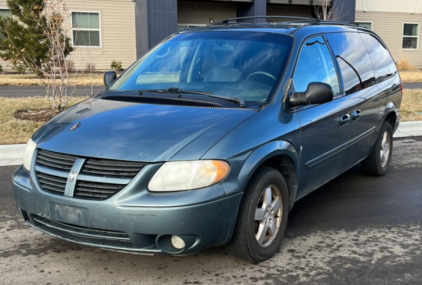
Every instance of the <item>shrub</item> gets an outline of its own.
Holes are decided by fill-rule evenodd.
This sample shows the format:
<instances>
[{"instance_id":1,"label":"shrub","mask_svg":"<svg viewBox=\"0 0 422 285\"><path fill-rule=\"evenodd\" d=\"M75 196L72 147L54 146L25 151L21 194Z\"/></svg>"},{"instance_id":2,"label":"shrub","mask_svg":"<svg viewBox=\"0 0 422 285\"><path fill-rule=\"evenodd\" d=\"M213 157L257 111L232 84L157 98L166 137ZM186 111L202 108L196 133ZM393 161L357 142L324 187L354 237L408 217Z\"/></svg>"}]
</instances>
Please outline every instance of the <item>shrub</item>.
<instances>
[{"instance_id":1,"label":"shrub","mask_svg":"<svg viewBox=\"0 0 422 285\"><path fill-rule=\"evenodd\" d=\"M91 63L87 63L85 67L85 72L90 73L91 73L95 72L96 68L95 64L90 62Z\"/></svg>"},{"instance_id":2,"label":"shrub","mask_svg":"<svg viewBox=\"0 0 422 285\"><path fill-rule=\"evenodd\" d=\"M399 70L400 71L408 71L415 70L415 67L411 64L407 58L403 58L401 61L397 62L397 67Z\"/></svg>"},{"instance_id":3,"label":"shrub","mask_svg":"<svg viewBox=\"0 0 422 285\"><path fill-rule=\"evenodd\" d=\"M66 60L66 62L67 68L69 73L71 73L75 72L75 63L71 60Z\"/></svg>"},{"instance_id":4,"label":"shrub","mask_svg":"<svg viewBox=\"0 0 422 285\"><path fill-rule=\"evenodd\" d=\"M3 71L2 66L0 63L0 72L2 72Z\"/></svg>"},{"instance_id":5,"label":"shrub","mask_svg":"<svg viewBox=\"0 0 422 285\"><path fill-rule=\"evenodd\" d=\"M118 62L114 60L113 61L111 64L111 66L112 70L117 71L121 71L122 69L122 62Z\"/></svg>"}]
</instances>

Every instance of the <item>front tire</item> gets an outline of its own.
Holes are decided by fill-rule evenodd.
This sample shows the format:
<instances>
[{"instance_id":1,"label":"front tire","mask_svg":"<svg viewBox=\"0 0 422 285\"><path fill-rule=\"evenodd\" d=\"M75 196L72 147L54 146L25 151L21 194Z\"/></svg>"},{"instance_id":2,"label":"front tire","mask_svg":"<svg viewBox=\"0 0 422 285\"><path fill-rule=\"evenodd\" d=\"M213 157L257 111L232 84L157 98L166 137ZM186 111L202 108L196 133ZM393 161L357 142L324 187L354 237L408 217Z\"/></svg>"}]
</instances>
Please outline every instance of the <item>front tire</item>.
<instances>
[{"instance_id":1,"label":"front tire","mask_svg":"<svg viewBox=\"0 0 422 285\"><path fill-rule=\"evenodd\" d=\"M266 260L275 254L279 248L284 234L287 223L289 210L289 195L287 185L282 175L275 169L268 167L263 167L256 172L246 187L240 208L237 222L233 237L227 247L228 252L232 255L238 258L244 259L252 263L257 263Z\"/></svg>"},{"instance_id":2,"label":"front tire","mask_svg":"<svg viewBox=\"0 0 422 285\"><path fill-rule=\"evenodd\" d=\"M362 162L362 167L365 173L375 176L381 176L385 175L388 171L391 159L393 147L393 141L392 128L389 122L386 121L384 122L372 153L367 159Z\"/></svg>"}]
</instances>

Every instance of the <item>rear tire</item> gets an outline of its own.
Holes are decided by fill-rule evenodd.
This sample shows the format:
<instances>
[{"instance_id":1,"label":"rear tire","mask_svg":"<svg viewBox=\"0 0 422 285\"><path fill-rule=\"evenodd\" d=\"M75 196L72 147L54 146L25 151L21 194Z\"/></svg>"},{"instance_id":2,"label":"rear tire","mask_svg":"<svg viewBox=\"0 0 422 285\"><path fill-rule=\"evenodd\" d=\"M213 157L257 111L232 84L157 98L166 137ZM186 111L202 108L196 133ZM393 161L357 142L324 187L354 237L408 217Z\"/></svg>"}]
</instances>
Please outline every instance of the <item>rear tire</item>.
<instances>
[{"instance_id":1,"label":"rear tire","mask_svg":"<svg viewBox=\"0 0 422 285\"><path fill-rule=\"evenodd\" d=\"M240 208L236 225L232 240L226 247L228 251L232 256L246 260L252 263L258 263L267 259L274 255L279 248L284 234L288 218L289 209L289 195L287 185L282 175L275 169L268 167L261 167L254 175L246 187Z\"/></svg>"},{"instance_id":2,"label":"rear tire","mask_svg":"<svg viewBox=\"0 0 422 285\"><path fill-rule=\"evenodd\" d=\"M373 150L370 156L365 160L361 163L364 173L374 176L381 176L385 175L388 171L391 160L392 153L393 147L393 143L392 128L389 122L385 121L381 129Z\"/></svg>"}]
</instances>

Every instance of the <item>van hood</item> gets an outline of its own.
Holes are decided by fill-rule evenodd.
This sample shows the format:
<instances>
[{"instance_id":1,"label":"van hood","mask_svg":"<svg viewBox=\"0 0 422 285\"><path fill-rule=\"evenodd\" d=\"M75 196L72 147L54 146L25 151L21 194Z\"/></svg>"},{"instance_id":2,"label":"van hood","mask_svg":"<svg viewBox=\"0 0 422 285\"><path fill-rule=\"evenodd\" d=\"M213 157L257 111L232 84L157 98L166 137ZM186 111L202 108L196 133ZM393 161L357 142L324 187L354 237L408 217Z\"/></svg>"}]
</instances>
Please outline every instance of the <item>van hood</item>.
<instances>
[{"instance_id":1,"label":"van hood","mask_svg":"<svg viewBox=\"0 0 422 285\"><path fill-rule=\"evenodd\" d=\"M187 157L181 159L198 159L217 142L238 125L257 112L256 110L234 109L224 109L160 105L133 103L91 98L69 109L53 119L44 126L34 135L33 139L41 149L80 156L121 160L151 162L168 161L183 149L183 153L188 153Z\"/></svg>"}]
</instances>

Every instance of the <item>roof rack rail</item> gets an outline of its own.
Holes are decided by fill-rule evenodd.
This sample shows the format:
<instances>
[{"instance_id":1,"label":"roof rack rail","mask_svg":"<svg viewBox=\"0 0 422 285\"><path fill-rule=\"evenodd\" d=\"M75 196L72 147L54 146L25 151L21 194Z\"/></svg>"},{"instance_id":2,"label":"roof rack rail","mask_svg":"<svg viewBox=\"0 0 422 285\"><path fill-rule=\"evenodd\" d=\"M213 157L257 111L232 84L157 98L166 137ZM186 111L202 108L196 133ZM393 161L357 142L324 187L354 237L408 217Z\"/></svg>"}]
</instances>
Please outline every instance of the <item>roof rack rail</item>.
<instances>
[{"instance_id":1,"label":"roof rack rail","mask_svg":"<svg viewBox=\"0 0 422 285\"><path fill-rule=\"evenodd\" d=\"M337 25L354 26L359 26L358 24L354 22L344 21L337 21L325 20L323 21L319 21L318 24L323 25Z\"/></svg>"},{"instance_id":2,"label":"roof rack rail","mask_svg":"<svg viewBox=\"0 0 422 285\"><path fill-rule=\"evenodd\" d=\"M298 17L290 16L248 16L250 17L245 17L229 18L225 20L224 20L220 23L215 23L218 24L227 24L232 21L242 20L255 19L265 18L266 19L282 19L299 20L309 22L318 22L319 20L315 18Z\"/></svg>"}]
</instances>

